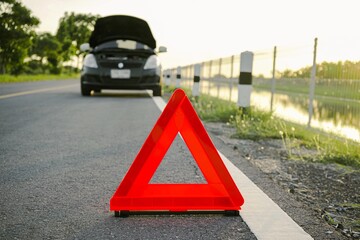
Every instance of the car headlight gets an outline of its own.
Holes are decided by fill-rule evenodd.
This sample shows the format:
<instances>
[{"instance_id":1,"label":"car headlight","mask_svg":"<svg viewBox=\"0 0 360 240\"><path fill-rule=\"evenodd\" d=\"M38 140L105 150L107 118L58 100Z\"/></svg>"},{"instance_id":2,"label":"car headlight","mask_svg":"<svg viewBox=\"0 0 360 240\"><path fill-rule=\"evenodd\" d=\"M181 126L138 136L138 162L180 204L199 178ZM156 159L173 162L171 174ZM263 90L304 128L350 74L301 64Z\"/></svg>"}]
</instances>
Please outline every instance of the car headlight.
<instances>
[{"instance_id":1,"label":"car headlight","mask_svg":"<svg viewBox=\"0 0 360 240\"><path fill-rule=\"evenodd\" d=\"M84 59L84 66L92 68L98 68L98 66L94 55L92 54L87 54Z\"/></svg>"},{"instance_id":2,"label":"car headlight","mask_svg":"<svg viewBox=\"0 0 360 240\"><path fill-rule=\"evenodd\" d=\"M154 69L159 68L160 64L160 63L157 56L155 55L151 55L147 60L144 66L144 69Z\"/></svg>"}]
</instances>

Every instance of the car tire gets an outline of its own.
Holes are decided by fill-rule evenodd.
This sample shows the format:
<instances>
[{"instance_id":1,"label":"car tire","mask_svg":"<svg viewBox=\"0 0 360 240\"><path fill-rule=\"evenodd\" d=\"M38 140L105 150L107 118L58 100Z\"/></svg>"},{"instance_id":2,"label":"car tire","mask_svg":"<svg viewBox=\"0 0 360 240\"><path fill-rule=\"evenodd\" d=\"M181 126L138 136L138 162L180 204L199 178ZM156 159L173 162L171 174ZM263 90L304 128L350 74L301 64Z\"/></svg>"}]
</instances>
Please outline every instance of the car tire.
<instances>
[{"instance_id":1,"label":"car tire","mask_svg":"<svg viewBox=\"0 0 360 240\"><path fill-rule=\"evenodd\" d=\"M85 86L81 83L81 92L82 96L90 96L91 94L91 89L89 89L89 88Z\"/></svg>"},{"instance_id":2,"label":"car tire","mask_svg":"<svg viewBox=\"0 0 360 240\"><path fill-rule=\"evenodd\" d=\"M158 86L154 88L153 91L153 96L162 96L162 87L160 86Z\"/></svg>"}]
</instances>

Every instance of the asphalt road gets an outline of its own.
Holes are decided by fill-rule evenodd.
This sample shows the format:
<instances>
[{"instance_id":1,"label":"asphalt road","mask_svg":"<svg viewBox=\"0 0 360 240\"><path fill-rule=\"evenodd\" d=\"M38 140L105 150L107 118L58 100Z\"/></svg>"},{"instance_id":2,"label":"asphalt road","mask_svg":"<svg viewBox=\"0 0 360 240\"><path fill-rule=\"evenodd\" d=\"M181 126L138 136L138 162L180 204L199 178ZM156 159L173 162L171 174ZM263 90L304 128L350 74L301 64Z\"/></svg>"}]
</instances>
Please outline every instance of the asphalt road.
<instances>
[{"instance_id":1,"label":"asphalt road","mask_svg":"<svg viewBox=\"0 0 360 240\"><path fill-rule=\"evenodd\" d=\"M220 215L199 215L131 216L127 218L115 218L113 212L109 212L109 201L160 114L160 110L156 106L151 97L146 92L132 93L123 92L109 93L87 97L81 97L79 80L23 83L0 85L0 239L190 239L256 239L247 226L240 217L227 217ZM176 139L151 182L201 182L205 180L191 158L186 147L180 139Z\"/></svg>"}]
</instances>

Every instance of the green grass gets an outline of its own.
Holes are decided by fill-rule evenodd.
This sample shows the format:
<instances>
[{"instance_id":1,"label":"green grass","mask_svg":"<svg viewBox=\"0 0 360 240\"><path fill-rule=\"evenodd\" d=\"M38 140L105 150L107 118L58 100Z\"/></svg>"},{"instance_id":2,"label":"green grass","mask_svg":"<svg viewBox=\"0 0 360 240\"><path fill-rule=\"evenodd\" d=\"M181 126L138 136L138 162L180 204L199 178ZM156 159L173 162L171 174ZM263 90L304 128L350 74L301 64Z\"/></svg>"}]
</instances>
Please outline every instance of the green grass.
<instances>
[{"instance_id":1,"label":"green grass","mask_svg":"<svg viewBox=\"0 0 360 240\"><path fill-rule=\"evenodd\" d=\"M192 94L190 90L186 88L182 88L186 94L189 98L197 112L197 113L202 120L210 122L227 122L237 109L236 105L227 101L212 97L207 95L203 95L199 98L191 97ZM165 88L165 92L172 93L176 88L172 86Z\"/></svg>"},{"instance_id":2,"label":"green grass","mask_svg":"<svg viewBox=\"0 0 360 240\"><path fill-rule=\"evenodd\" d=\"M235 104L229 104L229 102L224 100L216 99L211 98L213 97L206 96L202 96L202 97L195 99L193 96L190 100L192 101L193 105L197 111L197 112L201 119L205 121L218 122L228 122L230 118L234 113L237 109Z\"/></svg>"},{"instance_id":3,"label":"green grass","mask_svg":"<svg viewBox=\"0 0 360 240\"><path fill-rule=\"evenodd\" d=\"M360 209L360 203L344 203L339 205L343 206L341 207L350 207L356 209Z\"/></svg>"},{"instance_id":4,"label":"green grass","mask_svg":"<svg viewBox=\"0 0 360 240\"><path fill-rule=\"evenodd\" d=\"M52 80L59 80L72 79L76 79L80 77L80 75L78 74L70 74L72 75L66 74L55 75L47 74L41 74L39 75L20 75L16 76L10 75L0 75L0 83L6 83L25 82L41 81Z\"/></svg>"},{"instance_id":5,"label":"green grass","mask_svg":"<svg viewBox=\"0 0 360 240\"><path fill-rule=\"evenodd\" d=\"M304 160L321 162L326 163L337 163L341 165L354 167L360 170L360 144L350 140L342 139L337 136L314 129L310 129L305 126L285 121L276 117L271 112L265 112L254 109L245 113L238 109L235 103L219 99L202 94L199 98L189 97L198 114L203 121L214 121L227 123L233 125L236 129L236 133L233 137L244 139L260 140L261 139L281 139L290 159L292 158L296 159L300 158ZM304 155L292 154L302 149L309 149L311 154ZM184 89L188 96L192 96L190 90ZM164 91L172 92L175 88L169 88Z\"/></svg>"},{"instance_id":6,"label":"green grass","mask_svg":"<svg viewBox=\"0 0 360 240\"><path fill-rule=\"evenodd\" d=\"M229 121L237 128L237 133L236 137L240 138L257 140L262 139L282 139L283 144L286 149L289 158L299 158L307 160L328 163L337 163L342 165L360 168L360 144L352 141L351 140L341 139L337 136L313 129L310 129L305 126L285 121L279 118L275 117L270 113L253 110L247 115L243 115L239 112ZM303 155L299 154L295 155L293 153L303 148L313 150L315 150L315 155L311 154Z\"/></svg>"}]
</instances>

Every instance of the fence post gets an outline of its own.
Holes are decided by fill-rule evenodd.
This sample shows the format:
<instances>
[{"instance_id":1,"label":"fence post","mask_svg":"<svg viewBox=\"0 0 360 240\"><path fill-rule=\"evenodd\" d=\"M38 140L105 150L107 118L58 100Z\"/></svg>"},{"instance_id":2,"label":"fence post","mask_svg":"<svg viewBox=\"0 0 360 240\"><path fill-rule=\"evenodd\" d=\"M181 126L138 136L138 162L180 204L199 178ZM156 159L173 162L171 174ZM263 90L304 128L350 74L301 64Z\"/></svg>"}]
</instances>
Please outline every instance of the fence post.
<instances>
[{"instance_id":1,"label":"fence post","mask_svg":"<svg viewBox=\"0 0 360 240\"><path fill-rule=\"evenodd\" d=\"M211 59L209 66L209 70L208 85L208 95L210 95L211 83L210 83L212 71L212 61Z\"/></svg>"},{"instance_id":2,"label":"fence post","mask_svg":"<svg viewBox=\"0 0 360 240\"><path fill-rule=\"evenodd\" d=\"M244 114L245 113L246 113L250 106L250 100L252 88L252 75L253 61L254 55L252 52L246 51L247 52L242 52L240 56L240 71L238 89L238 99L237 103L238 107L242 109Z\"/></svg>"},{"instance_id":3,"label":"fence post","mask_svg":"<svg viewBox=\"0 0 360 240\"><path fill-rule=\"evenodd\" d=\"M176 88L180 88L181 78L181 67L179 66L177 67L176 82Z\"/></svg>"},{"instance_id":4,"label":"fence post","mask_svg":"<svg viewBox=\"0 0 360 240\"><path fill-rule=\"evenodd\" d=\"M168 83L169 87L171 84L171 70L168 70L167 73L167 77L166 75Z\"/></svg>"},{"instance_id":5,"label":"fence post","mask_svg":"<svg viewBox=\"0 0 360 240\"><path fill-rule=\"evenodd\" d=\"M170 85L170 69L169 71L168 69L164 71L165 83L165 87L169 87Z\"/></svg>"},{"instance_id":6,"label":"fence post","mask_svg":"<svg viewBox=\"0 0 360 240\"><path fill-rule=\"evenodd\" d=\"M272 112L273 110L273 103L274 97L276 86L275 76L276 66L276 58L277 48L278 47L274 46L273 59L273 63L272 78L271 95L270 111Z\"/></svg>"},{"instance_id":7,"label":"fence post","mask_svg":"<svg viewBox=\"0 0 360 240\"><path fill-rule=\"evenodd\" d=\"M188 65L186 68L186 73L185 78L187 85L187 87L191 88L191 71L192 65Z\"/></svg>"},{"instance_id":8,"label":"fence post","mask_svg":"<svg viewBox=\"0 0 360 240\"><path fill-rule=\"evenodd\" d=\"M310 84L309 91L309 106L308 111L309 115L308 122L308 127L310 127L313 113L313 105L315 90L315 86L316 68L316 64L317 46L317 38L315 38L314 41L314 45L313 60L313 64L311 72Z\"/></svg>"},{"instance_id":9,"label":"fence post","mask_svg":"<svg viewBox=\"0 0 360 240\"><path fill-rule=\"evenodd\" d=\"M203 78L204 80L204 72L205 66L205 62L202 62L200 65L200 78ZM204 92L204 84L202 81L199 85L200 89L200 92Z\"/></svg>"},{"instance_id":10,"label":"fence post","mask_svg":"<svg viewBox=\"0 0 360 240\"><path fill-rule=\"evenodd\" d=\"M231 103L232 99L232 95L233 81L232 82L233 76L233 71L234 65L233 67L234 61L234 55L232 55L231 58L231 71L230 80L229 85L230 83L230 89L229 100Z\"/></svg>"},{"instance_id":11,"label":"fence post","mask_svg":"<svg viewBox=\"0 0 360 240\"><path fill-rule=\"evenodd\" d=\"M193 83L192 94L195 98L199 97L200 93L200 79L201 65L199 64L195 64L194 67L194 74Z\"/></svg>"},{"instance_id":12,"label":"fence post","mask_svg":"<svg viewBox=\"0 0 360 240\"><path fill-rule=\"evenodd\" d=\"M221 77L221 70L222 62L222 58L220 58L219 61L219 70L217 80L215 77L214 79L215 81L213 82L216 82L217 88L217 98L220 98L220 93Z\"/></svg>"}]
</instances>

